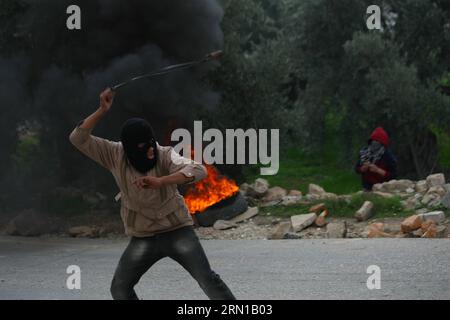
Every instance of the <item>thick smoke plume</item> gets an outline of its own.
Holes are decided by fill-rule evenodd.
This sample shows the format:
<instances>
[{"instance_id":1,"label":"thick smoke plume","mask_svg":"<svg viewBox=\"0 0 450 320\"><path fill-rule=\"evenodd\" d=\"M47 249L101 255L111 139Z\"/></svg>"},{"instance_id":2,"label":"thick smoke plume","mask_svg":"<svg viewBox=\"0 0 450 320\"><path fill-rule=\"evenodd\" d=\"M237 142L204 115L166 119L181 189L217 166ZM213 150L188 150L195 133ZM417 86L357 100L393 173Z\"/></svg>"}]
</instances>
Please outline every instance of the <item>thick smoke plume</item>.
<instances>
[{"instance_id":1,"label":"thick smoke plume","mask_svg":"<svg viewBox=\"0 0 450 320\"><path fill-rule=\"evenodd\" d=\"M24 11L17 20L14 37L24 44L18 52L0 52L0 100L2 118L14 113L8 124L10 129L19 127L25 120L40 124L42 148L54 154L54 162L48 165L52 168L48 175L55 174L65 181L70 181L79 171L73 168L74 159L79 159L66 138L76 123L97 108L99 94L103 89L135 76L172 64L203 58L205 54L222 48L223 36L220 25L223 14L222 7L214 0L83 0L22 0ZM209 63L192 69L180 71L155 79L138 82L119 90L112 112L96 131L99 135L114 139L118 138L121 124L129 117L138 116L147 118L154 126L160 140L167 139L168 129L181 125L190 125L195 108L212 108L218 101L218 95L209 89L202 79L216 63ZM67 7L74 4L81 8L81 30L67 30ZM10 145L2 150L2 160L9 157L14 148Z\"/></svg>"}]
</instances>

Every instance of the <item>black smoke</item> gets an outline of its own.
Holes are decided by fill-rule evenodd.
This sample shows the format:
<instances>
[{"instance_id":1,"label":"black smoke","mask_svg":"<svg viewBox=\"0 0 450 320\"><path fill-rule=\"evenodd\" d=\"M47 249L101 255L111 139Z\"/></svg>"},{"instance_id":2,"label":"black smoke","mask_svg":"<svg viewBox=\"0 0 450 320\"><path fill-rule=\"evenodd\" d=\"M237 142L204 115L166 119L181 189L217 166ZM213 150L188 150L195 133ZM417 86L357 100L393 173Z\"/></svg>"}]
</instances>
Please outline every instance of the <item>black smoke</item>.
<instances>
[{"instance_id":1,"label":"black smoke","mask_svg":"<svg viewBox=\"0 0 450 320\"><path fill-rule=\"evenodd\" d=\"M126 0L18 0L24 9L10 21L14 26L14 41L21 44L17 51L0 51L0 101L2 118L11 113L15 115L8 124L12 136L17 133L14 129L29 120L39 124L41 148L51 160L46 176L55 176L54 185L68 183L85 174L85 164L66 139L75 124L97 108L99 94L103 89L133 77L171 64L200 59L207 53L221 49L223 40L220 24L223 14L222 7L214 0ZM128 118L137 116L146 118L154 127L160 140L164 139L169 125L189 125L197 109L213 107L218 101L218 95L209 89L203 78L216 64L208 63L192 69L177 72L154 79L137 82L120 90L117 95L112 111L96 130L96 134L113 139L118 139L121 124ZM74 4L81 8L81 30L68 30L66 26L67 15L66 8ZM9 144L2 155L10 159L15 148ZM10 138L10 144L17 139Z\"/></svg>"}]
</instances>

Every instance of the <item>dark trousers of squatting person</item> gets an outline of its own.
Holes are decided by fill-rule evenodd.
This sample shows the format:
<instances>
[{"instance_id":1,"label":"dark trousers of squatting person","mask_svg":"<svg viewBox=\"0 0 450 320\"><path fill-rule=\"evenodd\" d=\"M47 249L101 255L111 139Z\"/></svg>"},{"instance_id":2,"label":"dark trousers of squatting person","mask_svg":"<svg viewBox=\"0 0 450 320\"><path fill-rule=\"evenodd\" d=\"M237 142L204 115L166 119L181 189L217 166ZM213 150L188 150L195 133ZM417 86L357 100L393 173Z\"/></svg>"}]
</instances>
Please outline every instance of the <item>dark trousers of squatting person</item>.
<instances>
[{"instance_id":1,"label":"dark trousers of squatting person","mask_svg":"<svg viewBox=\"0 0 450 320\"><path fill-rule=\"evenodd\" d=\"M164 257L169 257L176 261L187 270L198 283L207 296L211 299L216 300L234 300L235 298L231 291L221 278L211 268L202 246L192 226L186 226L175 230L158 234L148 237L132 237L120 260L114 275L111 286L111 293L114 300L134 300L138 299L134 287L143 275L151 266Z\"/></svg>"}]
</instances>

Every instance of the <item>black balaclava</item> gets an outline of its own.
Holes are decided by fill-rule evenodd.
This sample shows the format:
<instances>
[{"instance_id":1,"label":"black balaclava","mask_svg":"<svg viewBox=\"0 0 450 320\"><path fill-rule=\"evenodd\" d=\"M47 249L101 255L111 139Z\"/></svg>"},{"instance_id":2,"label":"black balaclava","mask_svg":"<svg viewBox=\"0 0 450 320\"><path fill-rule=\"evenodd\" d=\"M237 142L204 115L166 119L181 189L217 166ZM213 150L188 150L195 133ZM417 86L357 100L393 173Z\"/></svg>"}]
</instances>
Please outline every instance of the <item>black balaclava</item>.
<instances>
[{"instance_id":1,"label":"black balaclava","mask_svg":"<svg viewBox=\"0 0 450 320\"><path fill-rule=\"evenodd\" d=\"M124 151L129 161L134 168L141 173L145 173L151 170L156 165L158 156L156 145L156 141L153 129L149 123L145 120L140 118L133 118L128 120L123 124L121 132L121 139ZM154 154L154 158L150 160L147 156L147 153L150 147L153 147ZM144 143L145 145L141 148L137 145Z\"/></svg>"}]
</instances>

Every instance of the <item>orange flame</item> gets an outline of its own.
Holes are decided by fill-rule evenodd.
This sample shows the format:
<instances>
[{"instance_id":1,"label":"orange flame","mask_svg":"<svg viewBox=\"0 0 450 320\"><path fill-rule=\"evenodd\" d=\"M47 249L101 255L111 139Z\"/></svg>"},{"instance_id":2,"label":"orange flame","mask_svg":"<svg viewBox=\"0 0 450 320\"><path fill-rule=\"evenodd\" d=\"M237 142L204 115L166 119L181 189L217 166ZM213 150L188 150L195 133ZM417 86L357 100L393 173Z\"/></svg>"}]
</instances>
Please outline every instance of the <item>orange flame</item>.
<instances>
[{"instance_id":1,"label":"orange flame","mask_svg":"<svg viewBox=\"0 0 450 320\"><path fill-rule=\"evenodd\" d=\"M219 172L214 166L205 164L207 170L208 176L204 179L194 184L187 192L184 197L187 206L191 214L205 211L209 207L233 195L240 189L233 180L227 178L219 173Z\"/></svg>"}]
</instances>

